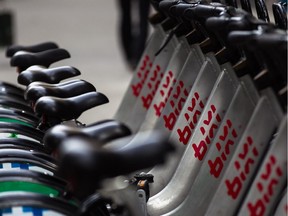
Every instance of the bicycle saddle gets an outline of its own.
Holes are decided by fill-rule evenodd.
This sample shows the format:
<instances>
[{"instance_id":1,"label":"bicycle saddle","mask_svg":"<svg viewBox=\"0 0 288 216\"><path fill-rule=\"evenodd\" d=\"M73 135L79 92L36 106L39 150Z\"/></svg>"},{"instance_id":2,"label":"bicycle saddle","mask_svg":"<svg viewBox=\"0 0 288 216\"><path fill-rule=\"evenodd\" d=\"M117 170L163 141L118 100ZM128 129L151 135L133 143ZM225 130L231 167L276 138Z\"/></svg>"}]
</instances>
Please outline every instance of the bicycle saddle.
<instances>
[{"instance_id":1,"label":"bicycle saddle","mask_svg":"<svg viewBox=\"0 0 288 216\"><path fill-rule=\"evenodd\" d=\"M12 57L16 52L20 51L37 52L45 51L50 49L54 49L58 48L58 45L56 43L52 42L45 42L37 44L28 46L18 45L13 45L9 46L6 50L6 57Z\"/></svg>"},{"instance_id":2,"label":"bicycle saddle","mask_svg":"<svg viewBox=\"0 0 288 216\"><path fill-rule=\"evenodd\" d=\"M43 143L46 149L49 149L49 151L53 151L58 148L58 147L62 141L68 138L75 137L86 137L93 138L94 141L98 143L105 143L118 138L126 136L131 135L131 132L127 126L117 121L113 120L107 120L99 122L83 127L73 127L65 125L57 125L47 130L43 139Z\"/></svg>"},{"instance_id":3,"label":"bicycle saddle","mask_svg":"<svg viewBox=\"0 0 288 216\"><path fill-rule=\"evenodd\" d=\"M2 96L4 95L0 96L0 107L8 108L9 109L22 111L22 110L30 114L33 114L33 110L30 106L29 108L28 104L24 102L26 101L21 101L14 98L7 96Z\"/></svg>"},{"instance_id":4,"label":"bicycle saddle","mask_svg":"<svg viewBox=\"0 0 288 216\"><path fill-rule=\"evenodd\" d=\"M0 90L2 93L6 93L8 94L10 93L15 94L21 96L23 96L24 91L25 90L17 86L4 81L0 81Z\"/></svg>"},{"instance_id":5,"label":"bicycle saddle","mask_svg":"<svg viewBox=\"0 0 288 216\"><path fill-rule=\"evenodd\" d=\"M41 81L47 83L54 84L58 83L63 80L69 78L80 75L81 73L79 70L73 67L69 66L63 66L59 67L47 69L31 70L28 69L19 74L17 79L18 83L27 86L33 82L37 81Z\"/></svg>"},{"instance_id":6,"label":"bicycle saddle","mask_svg":"<svg viewBox=\"0 0 288 216\"><path fill-rule=\"evenodd\" d=\"M35 105L34 110L38 115L43 116L49 121L49 119L58 119L62 121L73 120L71 119L76 119L85 111L96 106L104 104L109 102L108 98L103 94L99 92L89 92L84 94L72 97L67 98L63 98L48 96L44 96L37 100Z\"/></svg>"},{"instance_id":7,"label":"bicycle saddle","mask_svg":"<svg viewBox=\"0 0 288 216\"><path fill-rule=\"evenodd\" d=\"M74 81L69 81L57 84L49 84L41 83L33 84L28 86L25 92L24 97L27 101L35 103L40 97L47 96L53 96L57 97L64 98L75 96L85 93L89 92L96 91L95 87L90 83L86 81L82 80L72 80Z\"/></svg>"},{"instance_id":8,"label":"bicycle saddle","mask_svg":"<svg viewBox=\"0 0 288 216\"><path fill-rule=\"evenodd\" d=\"M39 121L39 120L36 116L26 112L22 111L9 109L1 107L0 108L0 122L12 122L14 123L26 125L32 127L36 127Z\"/></svg>"},{"instance_id":9,"label":"bicycle saddle","mask_svg":"<svg viewBox=\"0 0 288 216\"><path fill-rule=\"evenodd\" d=\"M151 133L144 133L140 135L139 141L137 146L131 146L124 149L118 149L108 150L95 145L95 140L86 138L69 138L64 140L59 147L56 156L59 162L59 174L71 184L71 189L77 197L85 197L91 194L98 188L101 181L106 178L122 175L146 168L150 168L156 164L163 163L168 153L174 150L174 146L171 141L169 141L167 136L157 132Z\"/></svg>"},{"instance_id":10,"label":"bicycle saddle","mask_svg":"<svg viewBox=\"0 0 288 216\"><path fill-rule=\"evenodd\" d=\"M10 65L13 66L18 67L19 72L23 71L24 70L33 65L40 65L45 67L49 67L51 64L56 62L70 57L70 54L65 49L57 48L58 49L53 49L40 52L36 53L32 53L22 52L20 51L16 53L15 54L11 59L10 61Z\"/></svg>"}]
</instances>

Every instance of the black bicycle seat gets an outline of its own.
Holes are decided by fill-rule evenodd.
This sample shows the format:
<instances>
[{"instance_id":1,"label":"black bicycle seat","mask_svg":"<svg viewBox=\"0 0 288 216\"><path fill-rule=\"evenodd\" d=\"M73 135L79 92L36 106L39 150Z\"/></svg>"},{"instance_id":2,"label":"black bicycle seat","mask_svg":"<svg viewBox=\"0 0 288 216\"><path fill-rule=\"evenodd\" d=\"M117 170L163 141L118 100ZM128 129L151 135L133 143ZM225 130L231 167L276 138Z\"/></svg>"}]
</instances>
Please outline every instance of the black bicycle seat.
<instances>
[{"instance_id":1,"label":"black bicycle seat","mask_svg":"<svg viewBox=\"0 0 288 216\"><path fill-rule=\"evenodd\" d=\"M38 125L39 121L39 120L36 116L22 110L16 110L0 107L0 122L10 122L18 124L26 125L28 126L35 127Z\"/></svg>"},{"instance_id":2,"label":"black bicycle seat","mask_svg":"<svg viewBox=\"0 0 288 216\"><path fill-rule=\"evenodd\" d=\"M6 50L6 57L12 57L16 52L21 51L36 52L40 52L45 51L50 49L54 49L58 48L58 45L54 42L42 42L44 43L40 43L28 46L18 45L13 45L9 46Z\"/></svg>"},{"instance_id":3,"label":"black bicycle seat","mask_svg":"<svg viewBox=\"0 0 288 216\"><path fill-rule=\"evenodd\" d=\"M4 95L0 96L0 107L2 107L14 110L22 111L22 110L28 113L33 115L33 109L24 101L16 100L18 99L7 96L2 96Z\"/></svg>"},{"instance_id":4,"label":"black bicycle seat","mask_svg":"<svg viewBox=\"0 0 288 216\"><path fill-rule=\"evenodd\" d=\"M24 53L26 52L19 54L15 53L15 55L11 58L10 63L11 66L13 66L17 67L20 72L27 69L29 67L33 65L40 65L45 67L49 67L51 64L56 62L70 57L70 56L69 52L64 49L60 48L56 48L58 49L53 49L40 52L36 53Z\"/></svg>"},{"instance_id":5,"label":"black bicycle seat","mask_svg":"<svg viewBox=\"0 0 288 216\"><path fill-rule=\"evenodd\" d=\"M15 93L8 90L8 92L5 88L5 87L3 88L2 89L0 84L0 96L5 96L18 100L16 101L20 101L24 103L25 103L25 99L24 98L22 93L21 95L17 93L15 95Z\"/></svg>"},{"instance_id":6,"label":"black bicycle seat","mask_svg":"<svg viewBox=\"0 0 288 216\"><path fill-rule=\"evenodd\" d=\"M82 80L72 80L74 81L69 81L57 84L50 84L40 83L29 85L25 92L24 97L27 101L35 103L40 97L47 96L53 96L62 98L66 98L79 95L85 93L89 92L96 91L95 87L90 83L86 81Z\"/></svg>"},{"instance_id":7,"label":"black bicycle seat","mask_svg":"<svg viewBox=\"0 0 288 216\"><path fill-rule=\"evenodd\" d=\"M102 179L126 174L146 168L150 168L155 165L164 162L168 152L175 150L172 142L168 140L168 136L162 134L157 132L148 133L144 133L139 136L139 141L137 146L132 146L121 149L105 149L95 145L95 140L86 138L70 138L64 140L59 147L57 154L57 158L59 162L59 174L71 184L72 190L77 197L85 197L95 191Z\"/></svg>"},{"instance_id":8,"label":"black bicycle seat","mask_svg":"<svg viewBox=\"0 0 288 216\"><path fill-rule=\"evenodd\" d=\"M99 92L89 92L84 94L72 97L67 98L63 98L48 96L41 97L35 104L34 110L38 115L43 116L49 121L49 119L58 119L62 121L73 120L71 119L76 119L85 111L96 106L104 104L109 102L108 98L103 94Z\"/></svg>"},{"instance_id":9,"label":"black bicycle seat","mask_svg":"<svg viewBox=\"0 0 288 216\"><path fill-rule=\"evenodd\" d=\"M0 81L0 90L2 93L6 93L8 94L10 93L15 94L21 96L23 96L24 91L25 90L15 85L4 81Z\"/></svg>"},{"instance_id":10,"label":"black bicycle seat","mask_svg":"<svg viewBox=\"0 0 288 216\"><path fill-rule=\"evenodd\" d=\"M25 100L23 96L24 91L18 91L18 90L14 88L10 88L9 86L3 85L0 82L0 96L5 96L13 98L22 102L25 102Z\"/></svg>"},{"instance_id":11,"label":"black bicycle seat","mask_svg":"<svg viewBox=\"0 0 288 216\"><path fill-rule=\"evenodd\" d=\"M63 66L59 67L47 69L37 70L26 70L19 74L17 79L18 83L27 86L33 82L38 81L40 81L52 84L56 84L65 79L77 76L81 74L79 70L74 67L68 66Z\"/></svg>"},{"instance_id":12,"label":"black bicycle seat","mask_svg":"<svg viewBox=\"0 0 288 216\"><path fill-rule=\"evenodd\" d=\"M276 2L272 4L272 8L275 22L275 25L279 28L285 30L287 30L287 2Z\"/></svg>"},{"instance_id":13,"label":"black bicycle seat","mask_svg":"<svg viewBox=\"0 0 288 216\"><path fill-rule=\"evenodd\" d=\"M93 138L94 141L98 143L104 144L112 140L122 137L127 136L132 134L128 127L124 124L114 120L106 120L99 122L83 127L75 127L64 125L57 125L46 131L43 141L44 146L51 151L53 151L58 148L58 147L62 141L68 138L75 137L88 137Z\"/></svg>"}]
</instances>

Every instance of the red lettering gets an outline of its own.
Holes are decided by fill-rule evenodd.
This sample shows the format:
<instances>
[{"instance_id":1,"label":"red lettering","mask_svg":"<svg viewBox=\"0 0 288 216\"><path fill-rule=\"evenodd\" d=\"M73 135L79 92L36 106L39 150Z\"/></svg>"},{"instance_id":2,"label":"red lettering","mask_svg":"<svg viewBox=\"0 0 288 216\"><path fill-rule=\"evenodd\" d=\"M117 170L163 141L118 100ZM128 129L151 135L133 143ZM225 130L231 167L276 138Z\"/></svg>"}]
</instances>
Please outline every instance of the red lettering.
<instances>
[{"instance_id":1,"label":"red lettering","mask_svg":"<svg viewBox=\"0 0 288 216\"><path fill-rule=\"evenodd\" d=\"M137 84L131 86L133 95L136 97L138 97L142 89L143 85L141 83L137 83Z\"/></svg>"},{"instance_id":2,"label":"red lettering","mask_svg":"<svg viewBox=\"0 0 288 216\"><path fill-rule=\"evenodd\" d=\"M255 204L249 203L247 205L248 208L250 213L249 215L252 216L260 216L264 215L266 208L262 200L260 199L258 200L257 200Z\"/></svg>"},{"instance_id":3,"label":"red lettering","mask_svg":"<svg viewBox=\"0 0 288 216\"><path fill-rule=\"evenodd\" d=\"M166 75L165 80L167 82L162 85L164 88L168 88L171 80L170 80L173 76L172 70L171 72L170 70L168 73L169 76L167 76Z\"/></svg>"},{"instance_id":4,"label":"red lettering","mask_svg":"<svg viewBox=\"0 0 288 216\"><path fill-rule=\"evenodd\" d=\"M252 158L248 158L248 159L245 164L244 170L246 174L249 174L250 170L250 166L251 166L254 164L254 160Z\"/></svg>"},{"instance_id":5,"label":"red lettering","mask_svg":"<svg viewBox=\"0 0 288 216\"><path fill-rule=\"evenodd\" d=\"M187 144L192 134L192 133L191 129L187 126L185 126L183 130L179 129L177 129L177 132L179 136L179 141L185 145Z\"/></svg>"},{"instance_id":6,"label":"red lettering","mask_svg":"<svg viewBox=\"0 0 288 216\"><path fill-rule=\"evenodd\" d=\"M272 171L272 165L273 161L271 161L271 156L270 158L271 164L269 161L265 166L265 171L261 176L262 179L267 180L269 177Z\"/></svg>"},{"instance_id":7,"label":"red lettering","mask_svg":"<svg viewBox=\"0 0 288 216\"><path fill-rule=\"evenodd\" d=\"M225 183L225 184L227 188L227 194L232 197L232 199L236 200L240 192L242 187L242 183L239 177L237 175L232 181L231 183L230 180L226 180Z\"/></svg>"},{"instance_id":8,"label":"red lettering","mask_svg":"<svg viewBox=\"0 0 288 216\"><path fill-rule=\"evenodd\" d=\"M158 64L153 72L153 76L149 79L152 81L156 81L158 74L159 73L161 68L160 67Z\"/></svg>"},{"instance_id":9,"label":"red lettering","mask_svg":"<svg viewBox=\"0 0 288 216\"><path fill-rule=\"evenodd\" d=\"M177 93L173 94L173 98L178 99L179 96L181 92L181 88L182 89L184 85L183 81L179 81L179 84L176 88L176 92Z\"/></svg>"},{"instance_id":10,"label":"red lettering","mask_svg":"<svg viewBox=\"0 0 288 216\"><path fill-rule=\"evenodd\" d=\"M194 150L194 156L200 160L201 161L204 157L207 151L207 146L205 142L206 141L201 140L203 141L200 141L199 145L197 145L194 143L193 142L192 147Z\"/></svg>"},{"instance_id":11,"label":"red lettering","mask_svg":"<svg viewBox=\"0 0 288 216\"><path fill-rule=\"evenodd\" d=\"M177 119L176 115L172 112L168 115L169 116L165 115L163 117L165 123L165 127L170 130L172 130L175 124Z\"/></svg>"},{"instance_id":12,"label":"red lettering","mask_svg":"<svg viewBox=\"0 0 288 216\"><path fill-rule=\"evenodd\" d=\"M210 168L210 174L214 176L216 178L218 178L224 166L223 162L220 157L216 157L216 160L215 158L214 163L212 160L208 160L208 164Z\"/></svg>"},{"instance_id":13,"label":"red lettering","mask_svg":"<svg viewBox=\"0 0 288 216\"><path fill-rule=\"evenodd\" d=\"M208 119L203 121L204 124L209 125L212 119L213 114L211 110L209 110L208 113Z\"/></svg>"},{"instance_id":14,"label":"red lettering","mask_svg":"<svg viewBox=\"0 0 288 216\"><path fill-rule=\"evenodd\" d=\"M226 124L223 129L223 135L220 135L219 138L220 140L225 141L226 138L228 134L229 130L230 127L231 129L232 124L230 120L228 120L227 119Z\"/></svg>"},{"instance_id":15,"label":"red lettering","mask_svg":"<svg viewBox=\"0 0 288 216\"><path fill-rule=\"evenodd\" d=\"M144 96L141 97L143 105L144 108L148 109L149 108L151 104L153 99L153 95L152 94L148 94L146 97Z\"/></svg>"},{"instance_id":16,"label":"red lettering","mask_svg":"<svg viewBox=\"0 0 288 216\"><path fill-rule=\"evenodd\" d=\"M217 125L213 123L209 130L209 137L212 138L214 137L214 130L215 130L219 127Z\"/></svg>"},{"instance_id":17,"label":"red lettering","mask_svg":"<svg viewBox=\"0 0 288 216\"><path fill-rule=\"evenodd\" d=\"M196 100L197 99L193 98L191 100L191 108L190 105L187 109L188 111L193 112L194 109L196 105Z\"/></svg>"},{"instance_id":18,"label":"red lettering","mask_svg":"<svg viewBox=\"0 0 288 216\"><path fill-rule=\"evenodd\" d=\"M229 139L226 144L225 147L225 152L228 156L230 153L230 146L234 145L234 141Z\"/></svg>"},{"instance_id":19,"label":"red lettering","mask_svg":"<svg viewBox=\"0 0 288 216\"><path fill-rule=\"evenodd\" d=\"M158 118L161 114L165 106L165 102L162 101L162 103L161 101L159 105L155 104L153 105L155 112L156 116L158 116Z\"/></svg>"},{"instance_id":20,"label":"red lettering","mask_svg":"<svg viewBox=\"0 0 288 216\"><path fill-rule=\"evenodd\" d=\"M253 141L251 137L249 136L247 137L247 141L248 142L244 143L243 148L243 153L240 153L238 154L239 158L243 159L244 160L246 156L247 155L249 150L249 146L252 145Z\"/></svg>"},{"instance_id":21,"label":"red lettering","mask_svg":"<svg viewBox=\"0 0 288 216\"><path fill-rule=\"evenodd\" d=\"M278 184L278 180L277 179L273 179L269 182L268 189L268 193L271 197L273 194L273 187L274 187Z\"/></svg>"},{"instance_id":22,"label":"red lettering","mask_svg":"<svg viewBox=\"0 0 288 216\"><path fill-rule=\"evenodd\" d=\"M202 113L198 110L196 110L193 116L193 122L195 125L198 121L198 118L201 114Z\"/></svg>"}]
</instances>

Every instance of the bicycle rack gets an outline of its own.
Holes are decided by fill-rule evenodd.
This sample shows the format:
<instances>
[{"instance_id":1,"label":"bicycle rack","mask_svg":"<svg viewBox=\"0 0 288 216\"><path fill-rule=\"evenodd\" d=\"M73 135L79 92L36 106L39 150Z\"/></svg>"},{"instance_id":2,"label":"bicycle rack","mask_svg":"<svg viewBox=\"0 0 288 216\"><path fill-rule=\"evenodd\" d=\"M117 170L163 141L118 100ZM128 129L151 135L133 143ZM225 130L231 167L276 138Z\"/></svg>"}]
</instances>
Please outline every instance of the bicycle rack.
<instances>
[{"instance_id":1,"label":"bicycle rack","mask_svg":"<svg viewBox=\"0 0 288 216\"><path fill-rule=\"evenodd\" d=\"M156 215L229 215L282 215L287 207L287 96L287 16L284 12L285 3L275 3L270 10L263 1L254 1L257 17L253 16L254 8L250 1L198 2L176 0L150 1L157 11L150 19L153 31L113 120L104 120L87 126L76 119L89 108L107 103L108 99L91 84L82 80L62 81L80 75L80 71L70 66L47 68L54 62L70 57L69 53L52 42L29 46L12 46L7 51L12 66L16 66L19 71L18 82L27 87L22 89L6 82L0 82L0 135L2 140L0 150L0 214L17 214L21 211L36 213L48 211L62 215ZM275 24L269 22L274 15ZM74 91L78 84L81 89Z\"/></svg>"}]
</instances>

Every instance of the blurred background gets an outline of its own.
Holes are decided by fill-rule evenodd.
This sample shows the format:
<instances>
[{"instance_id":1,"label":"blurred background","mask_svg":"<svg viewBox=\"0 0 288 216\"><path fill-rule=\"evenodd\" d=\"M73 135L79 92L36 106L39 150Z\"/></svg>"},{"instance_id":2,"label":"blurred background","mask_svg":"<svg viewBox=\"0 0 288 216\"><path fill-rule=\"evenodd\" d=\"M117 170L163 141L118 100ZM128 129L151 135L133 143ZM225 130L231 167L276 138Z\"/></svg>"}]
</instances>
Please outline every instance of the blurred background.
<instances>
[{"instance_id":1,"label":"blurred background","mask_svg":"<svg viewBox=\"0 0 288 216\"><path fill-rule=\"evenodd\" d=\"M51 67L70 65L79 69L83 74L77 78L84 79L92 83L98 91L104 93L109 99L110 103L92 109L84 113L79 120L85 123L89 123L113 117L130 81L133 71L132 67L128 64L119 41L120 39L118 30L121 25L120 20L119 2L115 1L105 1L87 0L83 1L75 0L51 0L47 1L43 0L0 0L0 13L5 14L7 11L12 14L13 44L30 45L37 43L48 41L54 41L61 47L66 49L71 53L71 58L52 65ZM0 46L0 79L6 81L17 84L17 75L15 68L10 68L9 61L5 56L5 46Z\"/></svg>"}]
</instances>

